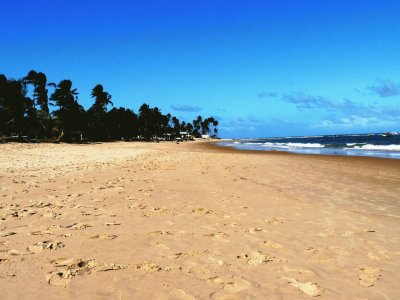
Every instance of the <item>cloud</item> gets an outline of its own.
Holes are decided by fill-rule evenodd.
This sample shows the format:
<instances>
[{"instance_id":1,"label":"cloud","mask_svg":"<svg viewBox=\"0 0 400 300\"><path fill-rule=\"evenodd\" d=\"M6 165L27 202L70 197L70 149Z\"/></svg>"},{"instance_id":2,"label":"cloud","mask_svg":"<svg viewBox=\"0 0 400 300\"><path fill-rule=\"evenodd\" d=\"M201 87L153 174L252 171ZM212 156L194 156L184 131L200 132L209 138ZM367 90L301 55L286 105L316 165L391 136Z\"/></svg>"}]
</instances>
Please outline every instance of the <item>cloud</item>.
<instances>
[{"instance_id":1,"label":"cloud","mask_svg":"<svg viewBox=\"0 0 400 300\"><path fill-rule=\"evenodd\" d=\"M287 94L282 97L284 101L295 104L297 108L302 109L312 109L337 110L342 110L347 112L360 110L361 109L366 109L367 107L363 105L358 104L348 99L344 99L339 101L332 100L324 97L318 96L307 95L302 93L296 93L298 94L291 95Z\"/></svg>"},{"instance_id":2,"label":"cloud","mask_svg":"<svg viewBox=\"0 0 400 300\"><path fill-rule=\"evenodd\" d=\"M382 118L379 116L366 116L351 115L347 116L331 116L325 119L319 123L312 126L315 128L320 128L339 129L364 128L368 128L375 127L373 128L382 127L389 127L395 125L396 121L390 118Z\"/></svg>"},{"instance_id":3,"label":"cloud","mask_svg":"<svg viewBox=\"0 0 400 300\"><path fill-rule=\"evenodd\" d=\"M234 118L224 121L219 128L227 132L250 131L260 130L265 134L273 129L291 127L295 128L300 126L304 126L304 124L299 122L294 122L283 119L275 118L270 118L265 119L259 118L254 115L249 115L245 117Z\"/></svg>"},{"instance_id":4,"label":"cloud","mask_svg":"<svg viewBox=\"0 0 400 300\"><path fill-rule=\"evenodd\" d=\"M367 94L363 91L359 90L361 89L356 88L352 89L358 94L362 96L366 96Z\"/></svg>"},{"instance_id":5,"label":"cloud","mask_svg":"<svg viewBox=\"0 0 400 300\"><path fill-rule=\"evenodd\" d=\"M397 84L389 80L381 80L379 85L377 86L371 86L366 88L372 92L372 93L377 95L381 97L388 97L400 95L400 84Z\"/></svg>"},{"instance_id":6,"label":"cloud","mask_svg":"<svg viewBox=\"0 0 400 300\"><path fill-rule=\"evenodd\" d=\"M295 104L300 109L320 108L324 108L328 107L332 105L331 101L325 98L318 96L307 95L302 93L298 93L294 95L285 94L282 98L284 101Z\"/></svg>"},{"instance_id":7,"label":"cloud","mask_svg":"<svg viewBox=\"0 0 400 300\"><path fill-rule=\"evenodd\" d=\"M273 92L263 92L259 94L258 95L259 98L264 98L269 97L273 98L278 96L278 94Z\"/></svg>"},{"instance_id":8,"label":"cloud","mask_svg":"<svg viewBox=\"0 0 400 300\"><path fill-rule=\"evenodd\" d=\"M356 128L386 128L396 126L400 120L400 107L396 106L368 105L357 103L349 99L336 100L332 100L324 97L308 95L301 93L290 95L284 95L281 100L295 104L297 108L301 110L310 109L319 109L322 114L323 110L329 114L321 119L323 120L309 125L310 128L343 129L350 130Z\"/></svg>"},{"instance_id":9,"label":"cloud","mask_svg":"<svg viewBox=\"0 0 400 300\"><path fill-rule=\"evenodd\" d=\"M171 109L178 111L193 112L198 112L202 110L201 108L195 106L185 105L171 105Z\"/></svg>"}]
</instances>

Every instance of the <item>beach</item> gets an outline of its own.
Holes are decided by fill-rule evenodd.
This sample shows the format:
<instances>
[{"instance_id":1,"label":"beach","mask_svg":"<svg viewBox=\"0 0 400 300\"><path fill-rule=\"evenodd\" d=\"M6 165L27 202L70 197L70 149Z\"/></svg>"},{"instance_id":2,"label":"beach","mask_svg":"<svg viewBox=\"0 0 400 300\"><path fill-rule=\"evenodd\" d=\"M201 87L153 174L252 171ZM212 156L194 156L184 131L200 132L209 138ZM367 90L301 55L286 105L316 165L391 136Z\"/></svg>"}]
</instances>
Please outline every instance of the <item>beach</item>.
<instances>
[{"instance_id":1,"label":"beach","mask_svg":"<svg viewBox=\"0 0 400 300\"><path fill-rule=\"evenodd\" d=\"M0 299L298 299L400 299L398 283L400 268L400 160L373 158L289 154L273 152L241 151L196 141L176 143L157 143L123 142L82 145L66 144L0 144Z\"/></svg>"}]
</instances>

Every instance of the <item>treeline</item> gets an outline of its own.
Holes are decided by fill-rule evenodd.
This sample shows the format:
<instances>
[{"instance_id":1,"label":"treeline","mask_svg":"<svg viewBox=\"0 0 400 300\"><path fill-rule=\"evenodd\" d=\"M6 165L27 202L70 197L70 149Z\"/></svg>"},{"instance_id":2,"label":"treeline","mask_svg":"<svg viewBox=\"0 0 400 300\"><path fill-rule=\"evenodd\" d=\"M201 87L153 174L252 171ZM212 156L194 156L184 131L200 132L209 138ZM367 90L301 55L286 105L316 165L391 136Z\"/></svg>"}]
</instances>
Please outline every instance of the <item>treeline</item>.
<instances>
[{"instance_id":1,"label":"treeline","mask_svg":"<svg viewBox=\"0 0 400 300\"><path fill-rule=\"evenodd\" d=\"M186 132L193 137L199 137L205 134L216 137L218 132L218 121L212 117L206 118L199 116L192 122L181 121L169 113L165 115L156 107L152 108L147 104L141 105L137 114L131 109L122 107L109 109L113 104L111 95L105 91L102 85L98 84L91 90L91 97L94 101L93 105L86 111L78 102L78 93L70 80L62 80L57 84L48 82L45 74L32 70L24 78L17 80L8 78L0 73L0 136L7 137L28 137L29 139L61 141L98 141L172 139L180 137L180 132ZM49 88L53 90L49 94Z\"/></svg>"}]
</instances>

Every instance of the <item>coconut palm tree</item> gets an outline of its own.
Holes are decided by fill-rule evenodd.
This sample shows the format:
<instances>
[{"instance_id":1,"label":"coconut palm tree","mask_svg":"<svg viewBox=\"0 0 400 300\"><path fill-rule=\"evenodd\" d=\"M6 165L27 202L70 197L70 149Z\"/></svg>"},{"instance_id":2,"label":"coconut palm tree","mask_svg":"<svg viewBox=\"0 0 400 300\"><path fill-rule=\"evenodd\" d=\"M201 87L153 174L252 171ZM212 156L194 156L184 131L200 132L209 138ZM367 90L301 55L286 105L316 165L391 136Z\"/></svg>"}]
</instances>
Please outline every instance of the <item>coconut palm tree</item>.
<instances>
[{"instance_id":1,"label":"coconut palm tree","mask_svg":"<svg viewBox=\"0 0 400 300\"><path fill-rule=\"evenodd\" d=\"M98 108L99 109L103 109L101 110L106 111L107 109L107 105L110 104L113 106L113 102L111 100L112 96L107 92L105 92L103 87L101 84L97 84L92 90L91 97L96 99L95 100L94 106Z\"/></svg>"},{"instance_id":2,"label":"coconut palm tree","mask_svg":"<svg viewBox=\"0 0 400 300\"><path fill-rule=\"evenodd\" d=\"M113 105L113 102L111 100L112 96L107 92L105 92L103 86L98 83L92 90L91 97L95 98L95 102L92 106L87 112L88 128L88 133L90 138L94 140L99 140L104 141L111 138L109 128L109 124L107 124L107 107L109 104Z\"/></svg>"},{"instance_id":3,"label":"coconut palm tree","mask_svg":"<svg viewBox=\"0 0 400 300\"><path fill-rule=\"evenodd\" d=\"M218 129L217 127L219 124L220 123L216 120L214 120L212 124L213 126L213 132L215 137L217 137L218 133Z\"/></svg>"},{"instance_id":4,"label":"coconut palm tree","mask_svg":"<svg viewBox=\"0 0 400 300\"><path fill-rule=\"evenodd\" d=\"M202 119L203 118L199 115L194 121L193 119L193 135L196 137L200 137L200 134Z\"/></svg>"},{"instance_id":5,"label":"coconut palm tree","mask_svg":"<svg viewBox=\"0 0 400 300\"><path fill-rule=\"evenodd\" d=\"M54 86L54 83L47 83L47 79L45 74L41 72L37 72L32 69L28 74L23 80L25 84L31 84L33 87L33 100L35 106L39 106L39 110L37 112L37 120L40 125L42 132L46 135L48 134L51 124L51 120L49 112L48 93L47 86Z\"/></svg>"},{"instance_id":6,"label":"coconut palm tree","mask_svg":"<svg viewBox=\"0 0 400 300\"><path fill-rule=\"evenodd\" d=\"M21 135L29 135L31 129L30 122L34 123L36 116L36 111L33 105L33 101L27 96L27 90L26 86L22 80L7 79L5 75L0 75L0 133L8 135L12 134Z\"/></svg>"},{"instance_id":7,"label":"coconut palm tree","mask_svg":"<svg viewBox=\"0 0 400 300\"><path fill-rule=\"evenodd\" d=\"M85 112L82 106L78 102L78 94L77 89L72 89L72 82L69 80L62 80L56 87L55 91L50 98L59 109L53 112L53 113L56 118L56 123L58 128L59 136L59 140L63 139L66 135L67 140L72 137L67 135L76 132L82 132L84 125L84 116Z\"/></svg>"}]
</instances>

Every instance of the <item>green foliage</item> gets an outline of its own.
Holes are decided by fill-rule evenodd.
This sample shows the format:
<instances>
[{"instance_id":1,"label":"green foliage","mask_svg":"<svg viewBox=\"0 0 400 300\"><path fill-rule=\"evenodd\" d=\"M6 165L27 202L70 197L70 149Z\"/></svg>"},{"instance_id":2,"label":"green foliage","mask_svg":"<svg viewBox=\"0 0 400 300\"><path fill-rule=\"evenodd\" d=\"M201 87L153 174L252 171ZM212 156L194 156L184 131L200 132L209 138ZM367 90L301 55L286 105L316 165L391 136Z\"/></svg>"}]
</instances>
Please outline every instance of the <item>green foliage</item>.
<instances>
[{"instance_id":1,"label":"green foliage","mask_svg":"<svg viewBox=\"0 0 400 300\"><path fill-rule=\"evenodd\" d=\"M86 111L78 102L78 90L74 88L71 80L63 80L56 84L47 82L47 78L44 73L31 70L25 77L19 80L9 79L4 75L0 74L0 135L7 136L16 135L42 139L53 139L67 141L101 141L124 140L150 140L163 138L172 139L180 136L180 132L185 132L194 137L199 137L203 134L216 135L218 123L213 117L205 118L198 116L192 123L181 121L176 117L169 114L164 115L158 107L152 108L146 103L141 106L137 116L132 110L121 107L108 110L109 105L113 106L112 97L109 93L105 91L102 85L98 84L92 89L91 96L94 100L93 105ZM48 94L48 87L55 89L49 98Z\"/></svg>"}]
</instances>

